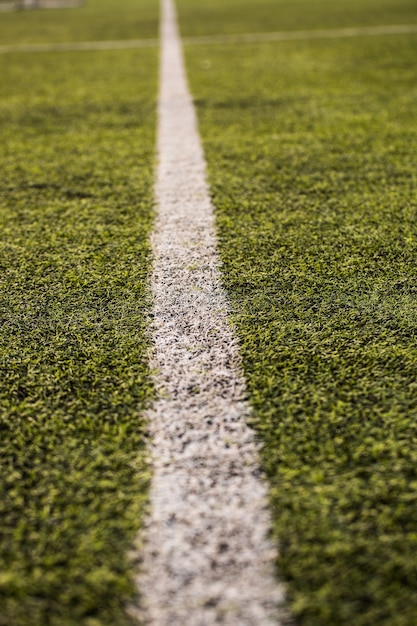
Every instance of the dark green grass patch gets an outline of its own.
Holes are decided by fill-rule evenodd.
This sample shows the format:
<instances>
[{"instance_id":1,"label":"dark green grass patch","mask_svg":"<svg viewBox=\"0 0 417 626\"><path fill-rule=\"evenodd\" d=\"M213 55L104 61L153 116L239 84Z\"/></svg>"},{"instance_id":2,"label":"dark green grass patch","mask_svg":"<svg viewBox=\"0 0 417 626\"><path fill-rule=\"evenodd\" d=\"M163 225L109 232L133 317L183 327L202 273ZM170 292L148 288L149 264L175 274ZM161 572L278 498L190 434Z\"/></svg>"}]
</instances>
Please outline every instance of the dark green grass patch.
<instances>
[{"instance_id":1,"label":"dark green grass patch","mask_svg":"<svg viewBox=\"0 0 417 626\"><path fill-rule=\"evenodd\" d=\"M70 42L74 41L109 40L148 38L156 38L158 31L158 0L88 0L79 8L33 10L4 12L0 12L0 45L12 44Z\"/></svg>"},{"instance_id":2,"label":"dark green grass patch","mask_svg":"<svg viewBox=\"0 0 417 626\"><path fill-rule=\"evenodd\" d=\"M145 450L145 425L140 413L150 396L144 314L149 304L146 285L149 268L148 238L151 222L156 80L156 52L104 52L54 55L13 55L1 58L0 123L2 128L0 198L0 321L0 458L1 484L0 507L0 625L5 626L121 626L129 623L124 606L133 597L132 566L127 557L143 516L149 479Z\"/></svg>"},{"instance_id":3,"label":"dark green grass patch","mask_svg":"<svg viewBox=\"0 0 417 626\"><path fill-rule=\"evenodd\" d=\"M275 536L280 545L279 573L288 582L288 598L297 621L304 626L414 626L417 622L417 230L416 159L417 123L416 36L396 38L188 49L187 58L208 159L211 187L217 213L224 281L231 297L254 414L254 425L263 444L262 460L270 481Z\"/></svg>"}]
</instances>

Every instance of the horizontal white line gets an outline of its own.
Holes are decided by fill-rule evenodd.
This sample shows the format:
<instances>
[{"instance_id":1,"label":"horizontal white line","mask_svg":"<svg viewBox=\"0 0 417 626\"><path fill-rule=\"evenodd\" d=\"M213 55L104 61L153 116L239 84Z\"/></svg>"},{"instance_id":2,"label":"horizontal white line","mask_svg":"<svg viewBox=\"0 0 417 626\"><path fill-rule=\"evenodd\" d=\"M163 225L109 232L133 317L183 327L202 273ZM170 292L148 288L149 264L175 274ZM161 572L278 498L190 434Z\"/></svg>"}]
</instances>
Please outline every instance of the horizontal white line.
<instances>
[{"instance_id":1,"label":"horizontal white line","mask_svg":"<svg viewBox=\"0 0 417 626\"><path fill-rule=\"evenodd\" d=\"M294 31L287 31L213 35L194 37L183 37L183 44L189 46L200 45L248 43L319 39L331 39L357 37L390 35L417 34L417 23L409 25L387 25L364 27ZM43 52L113 50L149 48L159 47L159 40L155 38L143 39L75 42L53 43L42 43L7 45L0 46L0 54L4 54L24 52Z\"/></svg>"},{"instance_id":2,"label":"horizontal white line","mask_svg":"<svg viewBox=\"0 0 417 626\"><path fill-rule=\"evenodd\" d=\"M212 35L197 37L184 37L182 40L185 45L225 44L234 43L250 43L274 41L283 41L353 37L408 34L417 33L417 24L409 25L383 25L379 26L347 28L294 31L264 32L254 33Z\"/></svg>"},{"instance_id":3,"label":"horizontal white line","mask_svg":"<svg viewBox=\"0 0 417 626\"><path fill-rule=\"evenodd\" d=\"M0 46L0 54L35 52L50 52L73 51L117 50L147 48L156 48L159 44L158 39L138 39L130 40L101 41L77 42L51 43L44 43L22 44Z\"/></svg>"}]
</instances>

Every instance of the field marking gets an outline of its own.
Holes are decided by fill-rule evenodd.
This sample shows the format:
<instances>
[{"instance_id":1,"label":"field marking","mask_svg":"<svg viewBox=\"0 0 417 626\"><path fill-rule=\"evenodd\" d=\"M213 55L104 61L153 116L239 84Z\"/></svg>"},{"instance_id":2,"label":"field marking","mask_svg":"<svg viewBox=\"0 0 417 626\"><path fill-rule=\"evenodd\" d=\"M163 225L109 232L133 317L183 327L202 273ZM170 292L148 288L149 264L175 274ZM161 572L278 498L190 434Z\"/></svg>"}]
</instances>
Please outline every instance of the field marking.
<instances>
[{"instance_id":1,"label":"field marking","mask_svg":"<svg viewBox=\"0 0 417 626\"><path fill-rule=\"evenodd\" d=\"M295 31L284 31L260 33L225 34L191 37L184 37L181 42L186 46L202 45L248 43L283 41L346 38L372 36L411 34L417 33L417 25L385 25L379 26L350 28ZM143 39L75 42L19 44L0 46L0 54L42 52L89 51L134 49L159 47L159 39Z\"/></svg>"},{"instance_id":2,"label":"field marking","mask_svg":"<svg viewBox=\"0 0 417 626\"><path fill-rule=\"evenodd\" d=\"M194 37L184 37L182 41L186 45L203 45L265 42L319 39L331 39L355 37L389 35L412 34L417 33L417 24L415 25L398 25L349 28L294 31L284 31L260 33L225 34Z\"/></svg>"},{"instance_id":3,"label":"field marking","mask_svg":"<svg viewBox=\"0 0 417 626\"><path fill-rule=\"evenodd\" d=\"M206 181L206 168L193 105L187 83L173 0L162 0L161 35L162 40L158 127L158 165L156 186L157 214L152 242L154 261L152 288L154 303L153 333L154 351L152 364L157 397L147 415L152 442L153 478L150 515L146 527L142 566L137 582L143 605L136 613L145 623L155 626L190 626L222 624L226 626L267 626L277 624L284 589L274 576L275 549L268 537L270 526L266 487L259 475L258 452L253 433L246 424L249 412L244 381L240 371L237 341L228 321L226 296L221 285L213 212Z\"/></svg>"},{"instance_id":4,"label":"field marking","mask_svg":"<svg viewBox=\"0 0 417 626\"><path fill-rule=\"evenodd\" d=\"M159 39L135 39L132 40L96 41L77 42L49 43L18 44L14 45L6 45L0 46L0 54L20 53L51 52L80 51L122 50L128 49L155 48L159 46Z\"/></svg>"}]
</instances>

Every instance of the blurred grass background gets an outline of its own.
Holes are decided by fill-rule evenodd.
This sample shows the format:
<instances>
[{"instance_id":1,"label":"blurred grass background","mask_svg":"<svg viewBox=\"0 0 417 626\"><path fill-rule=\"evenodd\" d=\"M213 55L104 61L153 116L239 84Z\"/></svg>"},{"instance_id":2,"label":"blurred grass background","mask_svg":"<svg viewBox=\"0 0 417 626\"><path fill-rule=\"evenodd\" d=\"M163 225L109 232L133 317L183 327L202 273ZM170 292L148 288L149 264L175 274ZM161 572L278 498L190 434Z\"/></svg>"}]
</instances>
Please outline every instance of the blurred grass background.
<instances>
[{"instance_id":1,"label":"blurred grass background","mask_svg":"<svg viewBox=\"0 0 417 626\"><path fill-rule=\"evenodd\" d=\"M159 15L158 10L158 0L121 0L117 2L113 0L87 0L82 6L75 8L33 10L1 12L0 27L0 45L36 43L54 43L63 42L154 38L158 36Z\"/></svg>"},{"instance_id":2,"label":"blurred grass background","mask_svg":"<svg viewBox=\"0 0 417 626\"><path fill-rule=\"evenodd\" d=\"M181 35L186 36L193 36L277 31L350 27L417 23L417 9L414 0L333 0L256 0L194 0L177 0L181 12L180 21Z\"/></svg>"}]
</instances>

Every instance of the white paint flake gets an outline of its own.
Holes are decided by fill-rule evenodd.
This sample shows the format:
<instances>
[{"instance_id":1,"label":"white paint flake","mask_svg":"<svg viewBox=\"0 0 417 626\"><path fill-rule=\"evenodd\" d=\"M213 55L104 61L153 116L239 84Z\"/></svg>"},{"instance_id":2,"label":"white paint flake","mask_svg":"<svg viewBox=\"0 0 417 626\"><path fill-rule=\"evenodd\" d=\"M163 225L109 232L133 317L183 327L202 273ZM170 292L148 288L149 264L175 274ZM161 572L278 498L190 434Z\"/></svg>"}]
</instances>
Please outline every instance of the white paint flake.
<instances>
[{"instance_id":1,"label":"white paint flake","mask_svg":"<svg viewBox=\"0 0 417 626\"><path fill-rule=\"evenodd\" d=\"M152 438L154 475L151 493L151 512L147 523L142 569L137 582L144 604L136 613L147 624L154 626L264 626L278 624L283 591L274 574L275 548L267 537L270 526L266 489L259 475L257 449L252 431L245 425L249 412L234 333L228 322L226 297L221 285L213 213L206 181L205 163L197 128L195 112L187 85L174 8L172 0L162 0L162 38L158 144L159 160L156 190L158 209L153 241L154 269L152 284L154 303L153 335L155 350L153 361L157 399L148 416Z\"/></svg>"}]
</instances>

